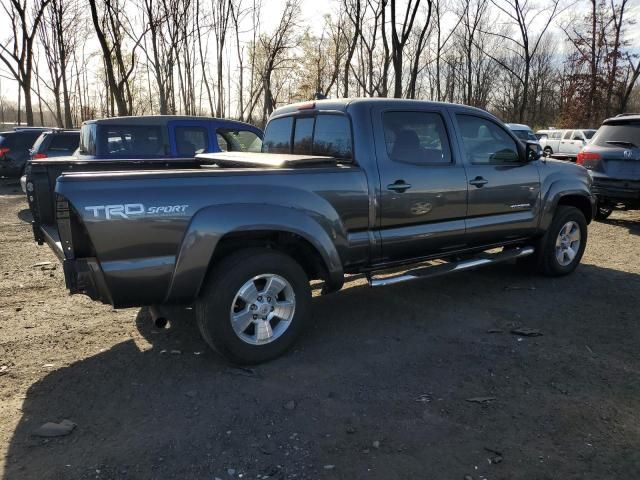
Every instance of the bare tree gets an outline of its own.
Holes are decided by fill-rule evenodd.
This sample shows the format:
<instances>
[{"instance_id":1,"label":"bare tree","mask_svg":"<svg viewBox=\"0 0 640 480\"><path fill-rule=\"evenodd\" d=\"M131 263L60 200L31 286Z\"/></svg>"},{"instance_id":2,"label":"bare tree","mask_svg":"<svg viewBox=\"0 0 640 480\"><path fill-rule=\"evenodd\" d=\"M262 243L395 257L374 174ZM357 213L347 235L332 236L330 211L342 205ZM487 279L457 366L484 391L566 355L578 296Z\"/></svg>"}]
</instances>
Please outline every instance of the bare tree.
<instances>
[{"instance_id":1,"label":"bare tree","mask_svg":"<svg viewBox=\"0 0 640 480\"><path fill-rule=\"evenodd\" d=\"M216 115L220 117L225 116L224 81L223 73L224 69L224 54L229 24L233 7L231 0L214 0L212 3L212 25L215 39L216 57L216 88L217 92Z\"/></svg>"},{"instance_id":2,"label":"bare tree","mask_svg":"<svg viewBox=\"0 0 640 480\"><path fill-rule=\"evenodd\" d=\"M33 54L34 41L45 10L51 0L39 0L35 1L21 0L9 0L9 7L2 1L2 7L10 21L12 37L0 44L0 59L7 67L12 76L17 82L24 95L24 100L27 124L32 126L34 122L32 100Z\"/></svg>"},{"instance_id":3,"label":"bare tree","mask_svg":"<svg viewBox=\"0 0 640 480\"><path fill-rule=\"evenodd\" d=\"M391 36L392 42L391 59L394 70L394 98L402 98L403 88L402 84L403 76L403 59L404 49L411 35L420 4L420 0L407 0L406 2L404 15L400 30L398 30L396 0L391 0ZM431 11L431 6L432 0L427 0L429 16L423 28L425 32L429 22Z\"/></svg>"},{"instance_id":4,"label":"bare tree","mask_svg":"<svg viewBox=\"0 0 640 480\"><path fill-rule=\"evenodd\" d=\"M513 45L513 50L521 59L523 66L523 71L520 76L513 70L509 71L522 83L522 100L519 107L518 121L524 122L528 103L530 81L532 62L548 29L552 22L561 11L560 6L560 0L549 0L549 4L541 9L537 9L525 0L491 0L493 5L516 27L516 35L505 34L492 31L488 32ZM542 23L542 28L533 29L533 21ZM536 31L537 37L531 38L530 33ZM504 63L502 66L506 68Z\"/></svg>"},{"instance_id":5,"label":"bare tree","mask_svg":"<svg viewBox=\"0 0 640 480\"><path fill-rule=\"evenodd\" d=\"M275 107L274 93L272 89L272 75L275 69L279 67L286 59L286 52L297 45L296 28L300 13L300 0L288 0L286 4L279 24L271 35L261 35L260 42L263 56L264 56L262 68L260 74L263 86L264 97L262 123L266 122L267 117L272 113Z\"/></svg>"},{"instance_id":6,"label":"bare tree","mask_svg":"<svg viewBox=\"0 0 640 480\"><path fill-rule=\"evenodd\" d=\"M78 45L81 30L80 11L77 0L51 0L49 7L45 10L45 14L39 28L39 40L43 47L45 58L49 73L50 83L44 82L47 87L52 93L54 97L54 108L58 126L68 128L73 126L70 85L70 70L73 54Z\"/></svg>"},{"instance_id":7,"label":"bare tree","mask_svg":"<svg viewBox=\"0 0 640 480\"><path fill-rule=\"evenodd\" d=\"M146 27L139 35L134 37L132 29L126 30L131 24L124 10L124 3L119 0L89 0L92 22L102 51L107 83L111 98L115 103L119 117L130 115L133 109L133 98L131 88L131 78L136 66L136 52L147 30ZM133 44L129 53L125 52L125 39L128 35L133 38ZM99 15L97 2L99 2L100 9L103 13Z\"/></svg>"}]
</instances>

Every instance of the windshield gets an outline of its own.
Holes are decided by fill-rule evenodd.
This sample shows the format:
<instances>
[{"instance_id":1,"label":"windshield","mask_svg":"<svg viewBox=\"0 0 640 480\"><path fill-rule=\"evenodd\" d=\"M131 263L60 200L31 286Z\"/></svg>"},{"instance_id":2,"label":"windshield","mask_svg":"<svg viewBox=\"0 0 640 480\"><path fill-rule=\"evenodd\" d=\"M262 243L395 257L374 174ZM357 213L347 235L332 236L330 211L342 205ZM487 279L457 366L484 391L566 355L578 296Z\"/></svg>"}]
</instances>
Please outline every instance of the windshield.
<instances>
[{"instance_id":1,"label":"windshield","mask_svg":"<svg viewBox=\"0 0 640 480\"><path fill-rule=\"evenodd\" d=\"M592 142L594 144L603 147L609 147L616 146L609 142L622 142L622 144L629 143L638 146L640 145L640 120L622 124L605 125L601 126L594 136Z\"/></svg>"},{"instance_id":2,"label":"windshield","mask_svg":"<svg viewBox=\"0 0 640 480\"><path fill-rule=\"evenodd\" d=\"M584 130L583 133L586 139L591 139L594 135L596 131L597 130Z\"/></svg>"},{"instance_id":3,"label":"windshield","mask_svg":"<svg viewBox=\"0 0 640 480\"><path fill-rule=\"evenodd\" d=\"M258 135L251 131L247 130L242 130L226 129L217 129L218 141L219 147L224 151L260 152L262 149L262 141Z\"/></svg>"},{"instance_id":4,"label":"windshield","mask_svg":"<svg viewBox=\"0 0 640 480\"><path fill-rule=\"evenodd\" d=\"M521 140L527 141L528 140L537 141L538 139L531 131L525 130L512 130L513 133Z\"/></svg>"}]
</instances>

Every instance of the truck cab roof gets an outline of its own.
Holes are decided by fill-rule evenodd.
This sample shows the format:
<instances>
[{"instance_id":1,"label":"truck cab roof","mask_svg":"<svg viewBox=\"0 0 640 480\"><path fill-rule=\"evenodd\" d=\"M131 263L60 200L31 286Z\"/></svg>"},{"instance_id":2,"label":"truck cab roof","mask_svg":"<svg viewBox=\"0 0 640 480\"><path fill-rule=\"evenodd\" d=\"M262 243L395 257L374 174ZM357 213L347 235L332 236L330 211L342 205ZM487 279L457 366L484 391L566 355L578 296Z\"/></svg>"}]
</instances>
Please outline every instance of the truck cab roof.
<instances>
[{"instance_id":1,"label":"truck cab roof","mask_svg":"<svg viewBox=\"0 0 640 480\"><path fill-rule=\"evenodd\" d=\"M352 106L369 105L373 104L387 106L391 108L396 107L408 107L413 106L423 108L431 106L434 107L453 107L486 116L490 114L484 110L478 108L460 104L412 99L379 98L353 97L354 98L311 100L313 101L300 102L277 108L273 113L272 117L294 113L305 110L316 110L346 112Z\"/></svg>"},{"instance_id":2,"label":"truck cab roof","mask_svg":"<svg viewBox=\"0 0 640 480\"><path fill-rule=\"evenodd\" d=\"M258 129L250 124L236 120L231 120L222 118L202 116L170 115L147 115L145 116L128 116L114 117L99 119L87 120L82 124L115 125L119 125L125 123L129 125L142 125L165 126L171 122L180 121L199 121L222 122L226 124L230 124L247 127L249 129Z\"/></svg>"}]
</instances>

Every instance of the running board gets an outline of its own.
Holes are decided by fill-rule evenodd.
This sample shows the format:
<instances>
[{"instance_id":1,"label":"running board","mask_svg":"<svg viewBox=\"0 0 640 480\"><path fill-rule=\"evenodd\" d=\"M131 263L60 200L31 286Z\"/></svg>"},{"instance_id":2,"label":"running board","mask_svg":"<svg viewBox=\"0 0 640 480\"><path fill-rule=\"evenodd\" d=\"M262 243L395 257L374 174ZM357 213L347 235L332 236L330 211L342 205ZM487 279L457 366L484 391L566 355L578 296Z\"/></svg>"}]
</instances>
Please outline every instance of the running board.
<instances>
[{"instance_id":1,"label":"running board","mask_svg":"<svg viewBox=\"0 0 640 480\"><path fill-rule=\"evenodd\" d=\"M525 247L516 248L491 254L489 253L483 253L471 259L465 260L458 262L450 262L433 266L423 267L407 271L399 275L378 278L372 277L368 277L369 286L376 287L390 285L407 281L428 278L472 269L528 256L534 253L534 248L529 246Z\"/></svg>"}]
</instances>

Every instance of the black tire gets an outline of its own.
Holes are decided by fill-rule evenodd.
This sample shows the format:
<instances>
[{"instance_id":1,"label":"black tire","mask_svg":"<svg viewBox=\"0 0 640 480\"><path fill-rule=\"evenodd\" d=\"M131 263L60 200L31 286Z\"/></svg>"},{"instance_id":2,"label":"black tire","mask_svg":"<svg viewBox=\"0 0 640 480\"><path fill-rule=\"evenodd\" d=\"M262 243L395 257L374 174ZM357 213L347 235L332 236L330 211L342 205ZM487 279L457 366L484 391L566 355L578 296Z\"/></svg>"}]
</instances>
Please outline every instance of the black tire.
<instances>
[{"instance_id":1,"label":"black tire","mask_svg":"<svg viewBox=\"0 0 640 480\"><path fill-rule=\"evenodd\" d=\"M308 278L299 264L289 256L280 252L268 249L245 249L232 254L222 260L212 271L202 289L196 305L196 316L198 327L205 341L214 349L230 361L237 364L257 364L274 358L285 352L293 343L303 329L309 318L311 302L311 291ZM241 339L232 327L230 315L232 304L242 286L252 279L264 274L273 274L282 277L289 283L295 297L295 309L289 325L283 333L269 343L258 345L251 344Z\"/></svg>"},{"instance_id":2,"label":"black tire","mask_svg":"<svg viewBox=\"0 0 640 480\"><path fill-rule=\"evenodd\" d=\"M557 209L549 228L545 234L538 242L533 260L538 271L543 274L549 276L561 276L566 275L574 271L583 256L587 240L587 224L583 213L576 207L561 205ZM576 222L580 231L580 243L575 257L567 265L562 265L556 257L556 242L562 228L570 222Z\"/></svg>"},{"instance_id":3,"label":"black tire","mask_svg":"<svg viewBox=\"0 0 640 480\"><path fill-rule=\"evenodd\" d=\"M594 219L598 221L603 221L607 219L611 214L613 212L613 208L598 205L596 211Z\"/></svg>"},{"instance_id":4,"label":"black tire","mask_svg":"<svg viewBox=\"0 0 640 480\"><path fill-rule=\"evenodd\" d=\"M553 151L550 146L549 148L548 146L544 148L543 153L545 157L550 157L553 153Z\"/></svg>"}]
</instances>

